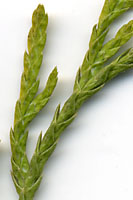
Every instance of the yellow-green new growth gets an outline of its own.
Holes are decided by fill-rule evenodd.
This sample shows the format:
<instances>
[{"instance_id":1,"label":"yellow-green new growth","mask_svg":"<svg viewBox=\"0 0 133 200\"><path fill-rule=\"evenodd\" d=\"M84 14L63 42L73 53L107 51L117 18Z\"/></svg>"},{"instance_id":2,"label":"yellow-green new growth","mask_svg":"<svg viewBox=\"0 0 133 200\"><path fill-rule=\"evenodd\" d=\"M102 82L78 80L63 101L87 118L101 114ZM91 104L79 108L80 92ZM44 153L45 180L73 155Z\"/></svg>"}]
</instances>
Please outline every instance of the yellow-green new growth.
<instances>
[{"instance_id":1,"label":"yellow-green new growth","mask_svg":"<svg viewBox=\"0 0 133 200\"><path fill-rule=\"evenodd\" d=\"M51 155L55 148L62 132L75 118L79 109L86 99L90 97L102 88L103 88L106 83L120 73L128 69L133 68L133 49L129 49L109 64L106 64L109 58L116 54L119 49L133 36L133 21L131 21L120 29L114 38L105 44L104 45L105 38L109 30L108 27L116 18L133 6L133 2L130 0L106 0L100 16L98 24L94 26L89 45L89 49L86 54L82 65L79 69L76 77L73 92L72 94L66 102L60 111L60 104L56 109L53 120L43 137L40 133L34 154L30 162L29 163L26 154L26 143L28 134L25 130L30 121L31 121L47 102L56 84L57 78L57 70L54 69L43 92L37 96L35 96L39 86L39 81L36 80L42 60L42 53L46 37L47 15L45 14L43 6L38 6L33 15L33 19L31 31L30 30L28 41L28 47L29 53L25 53L24 60L24 72L22 76L20 97L16 104L15 114L14 127L11 131L12 162L12 176L19 196L19 200L32 200L37 189L38 188L42 178L42 173L44 166L50 155Z\"/></svg>"},{"instance_id":2,"label":"yellow-green new growth","mask_svg":"<svg viewBox=\"0 0 133 200\"><path fill-rule=\"evenodd\" d=\"M28 200L32 199L33 195L33 187L35 191L39 182L32 184L32 191L29 184L28 186L26 182L27 180L27 175L30 166L27 158L26 151L26 144L28 135L28 131L25 130L30 122L47 103L48 102L57 82L57 68L54 69L50 75L44 89L40 94L36 95L39 87L39 80L37 79L40 68L42 63L43 55L43 50L45 45L46 39L46 30L48 22L48 17L45 13L44 7L41 5L39 5L33 14L32 21L32 26L29 33L28 38L28 52L25 52L24 57L24 71L22 75L21 81L21 85L20 96L16 103L14 121L14 126L12 130L11 128L10 134L12 157L11 161L12 163L12 177L17 191L19 195L19 199L22 200L26 199Z\"/></svg>"}]
</instances>

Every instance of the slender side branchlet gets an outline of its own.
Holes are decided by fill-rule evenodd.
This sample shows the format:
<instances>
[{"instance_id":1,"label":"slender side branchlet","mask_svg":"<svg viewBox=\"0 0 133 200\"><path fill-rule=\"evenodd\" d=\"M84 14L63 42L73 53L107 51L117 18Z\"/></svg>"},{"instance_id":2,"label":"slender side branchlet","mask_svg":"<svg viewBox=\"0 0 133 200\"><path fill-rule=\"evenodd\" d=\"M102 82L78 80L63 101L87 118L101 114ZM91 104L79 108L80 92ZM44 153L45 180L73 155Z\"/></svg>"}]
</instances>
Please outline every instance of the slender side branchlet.
<instances>
[{"instance_id":1,"label":"slender side branchlet","mask_svg":"<svg viewBox=\"0 0 133 200\"><path fill-rule=\"evenodd\" d=\"M76 76L72 95L68 99L65 103L62 109L60 109L60 104L56 109L53 119L48 129L43 137L41 133L38 139L35 151L30 162L27 161L26 152L25 154L27 135L28 133L24 131L28 124L32 119L35 116L36 112L31 113L32 112L30 108L34 107L34 110L36 110L36 104L32 104L31 102L35 102L31 96L30 100L30 105L26 105L26 111L20 100L17 102L16 107L17 111L15 116L15 124L18 125L16 129L14 124L14 130L11 130L11 143L13 155L12 157L13 173L13 179L15 183L17 190L21 200L32 200L37 189L38 188L42 178L42 172L45 164L48 159L54 150L58 142L60 136L63 131L75 118L80 107L86 100L97 92L104 87L107 82L115 77L120 73L125 71L133 67L133 48L129 49L123 53L107 65L107 61L116 54L119 50L133 35L133 20L121 27L117 33L115 37L106 43L104 42L109 30L109 26L115 19L128 10L133 7L133 0L106 0L100 16L98 24L94 26L91 37L89 45L89 49L86 54L83 61L82 65L79 69ZM34 88L39 87L35 85ZM23 113L21 110L23 107ZM28 119L27 116L31 116ZM30 110L30 115L28 111Z\"/></svg>"},{"instance_id":2,"label":"slender side branchlet","mask_svg":"<svg viewBox=\"0 0 133 200\"><path fill-rule=\"evenodd\" d=\"M30 165L26 153L26 147L28 132L26 129L28 125L41 109L46 105L50 98L56 85L57 81L57 70L56 66L49 76L48 80L44 89L40 94L37 94L39 86L39 80L37 79L40 68L42 63L43 55L43 50L45 45L46 39L46 30L48 22L48 17L44 9L43 5L39 5L33 14L32 19L32 26L29 32L28 39L28 52L24 52L24 70L21 78L21 82L20 97L16 103L14 119L14 125L10 132L10 136L12 155L11 161L12 165L12 177L17 191L19 195L19 200L28 200L32 199L33 195L33 187L35 191L39 184L40 179L36 180L36 182L32 186L32 190L27 184L27 175L30 169Z\"/></svg>"}]
</instances>

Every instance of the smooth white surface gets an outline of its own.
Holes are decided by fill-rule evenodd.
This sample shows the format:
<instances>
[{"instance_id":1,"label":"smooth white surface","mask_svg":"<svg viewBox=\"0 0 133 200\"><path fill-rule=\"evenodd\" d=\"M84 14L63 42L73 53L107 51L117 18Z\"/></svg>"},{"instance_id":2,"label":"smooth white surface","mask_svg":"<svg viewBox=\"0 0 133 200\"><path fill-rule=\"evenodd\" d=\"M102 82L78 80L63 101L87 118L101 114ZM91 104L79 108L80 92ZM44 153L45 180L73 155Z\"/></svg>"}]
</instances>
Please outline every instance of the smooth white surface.
<instances>
[{"instance_id":1,"label":"smooth white surface","mask_svg":"<svg viewBox=\"0 0 133 200\"><path fill-rule=\"evenodd\" d=\"M133 71L131 70L116 78L105 86L105 88L85 103L81 109L76 119L66 131L65 130L54 153L49 160L44 170L44 177L39 190L36 195L35 200L76 200L113 200L132 200L133 198L133 101ZM39 3L43 3L49 16L49 23L47 31L48 34L46 46L44 52L44 61L39 76L41 80L41 90L45 83L48 75L55 65L58 65L59 77L59 81L52 98L46 108L41 111L37 118L33 121L29 127L30 131L27 148L29 158L31 158L38 136L41 130L45 133L45 131L48 127L53 116L54 111L58 103L63 103L68 98L71 93L77 69L81 65L84 55L88 48L88 43L93 25L97 23L104 0L69 0L65 1L57 0L44 0L40 1L34 0L25 0L21 1L13 0L6 0L1 2L0 23L0 94L0 137L2 141L0 148L0 199L5 200L14 200L18 198L10 176L10 156L9 131L13 121L14 106L19 94L20 80L23 69L23 54L26 47L27 36L31 25L31 16L33 11ZM133 14L130 10L112 25L107 39L112 38L120 26L133 18ZM130 40L127 45L123 45L125 49L133 45L133 40Z\"/></svg>"}]
</instances>

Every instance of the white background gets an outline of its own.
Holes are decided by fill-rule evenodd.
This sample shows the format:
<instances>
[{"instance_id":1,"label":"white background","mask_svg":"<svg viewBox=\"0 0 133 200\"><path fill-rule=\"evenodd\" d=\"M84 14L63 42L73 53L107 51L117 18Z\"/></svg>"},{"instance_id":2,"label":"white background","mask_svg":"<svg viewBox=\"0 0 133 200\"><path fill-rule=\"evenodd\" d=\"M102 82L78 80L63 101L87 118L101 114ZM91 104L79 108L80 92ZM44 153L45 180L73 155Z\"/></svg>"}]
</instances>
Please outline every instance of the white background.
<instances>
[{"instance_id":1,"label":"white background","mask_svg":"<svg viewBox=\"0 0 133 200\"><path fill-rule=\"evenodd\" d=\"M133 71L131 70L119 76L109 83L98 93L84 104L80 110L76 119L63 134L55 151L49 160L44 170L44 177L40 187L36 195L35 200L83 200L132 200L133 198L133 99ZM46 45L44 52L44 61L39 76L41 80L40 90L44 86L48 75L55 65L58 65L59 76L59 80L52 98L46 108L41 111L38 116L30 125L30 132L27 147L27 152L30 159L34 150L37 138L41 130L45 133L52 119L54 111L58 103L62 104L71 94L75 76L78 68L81 64L84 56L88 48L88 43L93 25L97 23L104 0L69 0L65 1L59 0L44 0L40 1L34 0L25 0L21 1L15 0L5 0L1 1L0 12L0 136L1 140L0 149L0 199L5 200L17 200L18 197L10 176L10 154L9 131L13 121L13 116L15 103L19 95L20 80L23 69L23 54L27 46L27 37L31 24L31 18L33 10L37 7L38 3L43 3L49 16L49 23L47 31L48 35ZM111 30L108 35L108 40L113 37L122 24L126 23L133 18L133 14L130 10L111 25ZM133 40L130 40L123 48L120 52L132 46Z\"/></svg>"}]
</instances>

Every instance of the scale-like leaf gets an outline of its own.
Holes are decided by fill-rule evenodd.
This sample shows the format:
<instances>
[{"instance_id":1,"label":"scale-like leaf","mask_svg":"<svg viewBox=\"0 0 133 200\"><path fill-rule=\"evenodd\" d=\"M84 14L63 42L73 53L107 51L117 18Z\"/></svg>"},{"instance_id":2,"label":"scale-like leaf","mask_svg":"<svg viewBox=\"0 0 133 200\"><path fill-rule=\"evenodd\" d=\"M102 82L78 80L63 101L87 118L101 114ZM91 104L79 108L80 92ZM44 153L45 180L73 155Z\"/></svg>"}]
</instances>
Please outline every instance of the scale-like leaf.
<instances>
[{"instance_id":1,"label":"scale-like leaf","mask_svg":"<svg viewBox=\"0 0 133 200\"><path fill-rule=\"evenodd\" d=\"M19 195L19 200L29 200L33 198L35 192L38 187L41 181L41 176L37 178L30 188L26 183L28 175L30 169L30 165L26 153L26 147L28 135L28 131L26 131L27 126L31 121L46 104L49 100L52 94L57 82L57 68L54 69L50 75L44 89L41 93L37 95L38 90L39 86L39 80L37 80L38 74L42 63L43 55L43 50L45 45L46 39L46 30L48 22L48 17L44 9L43 5L39 5L33 14L32 19L32 26L29 33L28 38L28 52L24 52L24 69L21 80L21 84L20 97L16 103L14 121L14 125L13 129L11 129L10 133L10 137L12 153L11 164L12 162L12 177L17 191Z\"/></svg>"},{"instance_id":2,"label":"scale-like leaf","mask_svg":"<svg viewBox=\"0 0 133 200\"><path fill-rule=\"evenodd\" d=\"M28 53L25 51L24 58L24 71L22 75L20 97L16 103L14 125L10 132L10 136L12 153L12 177L17 191L19 195L19 200L32 200L42 180L42 172L45 164L55 148L62 132L75 118L81 105L89 98L101 89L102 89L107 82L122 72L133 67L133 48L129 49L119 56L109 64L106 63L107 60L117 53L117 52L133 35L133 21L131 21L119 30L114 38L109 40L106 44L104 44L105 38L109 30L109 25L119 16L133 6L133 2L130 0L106 0L100 16L98 24L94 26L89 45L89 49L86 54L82 65L79 69L76 76L73 93L72 94L65 103L61 110L59 105L56 110L53 119L48 129L44 135L40 134L36 146L35 151L30 162L28 161L26 153L26 146L28 134L26 130L29 123L46 104L48 101L57 83L57 69L55 68L50 75L45 88L41 93L36 96L39 85L37 78L42 61L43 50L46 39L46 30L48 19L47 15L45 14L44 7L41 5L34 11L32 21L32 27L29 33L28 40Z\"/></svg>"}]
</instances>

